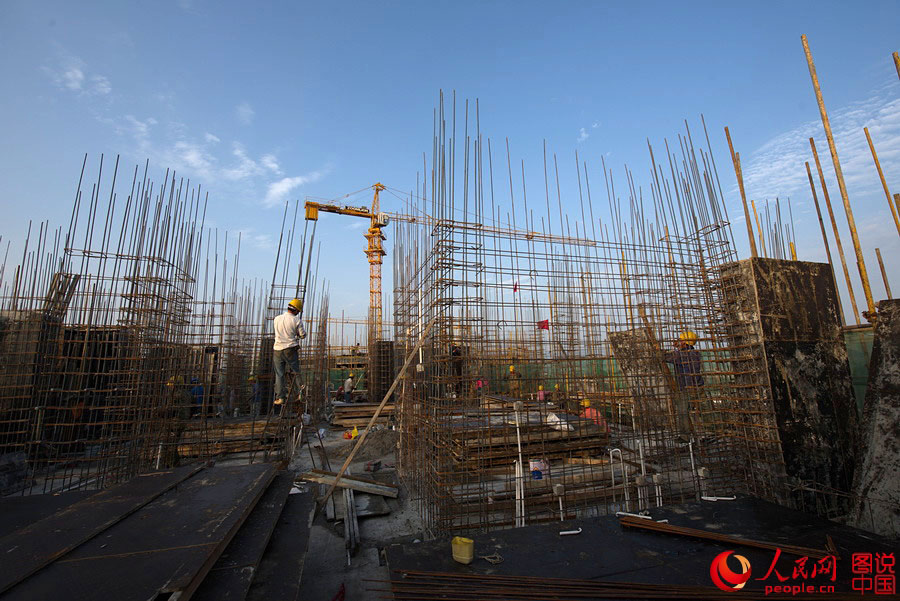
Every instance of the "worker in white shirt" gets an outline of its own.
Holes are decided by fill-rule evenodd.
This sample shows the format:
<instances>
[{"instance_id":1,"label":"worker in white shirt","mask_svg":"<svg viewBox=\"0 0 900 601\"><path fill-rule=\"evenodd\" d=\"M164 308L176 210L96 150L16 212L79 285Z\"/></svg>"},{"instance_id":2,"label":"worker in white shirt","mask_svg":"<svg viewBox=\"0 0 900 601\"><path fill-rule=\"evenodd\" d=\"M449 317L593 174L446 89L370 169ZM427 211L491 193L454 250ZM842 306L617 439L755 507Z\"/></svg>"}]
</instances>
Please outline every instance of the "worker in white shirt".
<instances>
[{"instance_id":1,"label":"worker in white shirt","mask_svg":"<svg viewBox=\"0 0 900 601\"><path fill-rule=\"evenodd\" d=\"M306 332L302 323L301 313L303 305L301 299L294 299L289 302L285 312L275 317L274 322L274 331L275 335L273 360L275 373L275 405L283 404L288 391L284 376L286 367L290 367L295 379L300 374L298 353L300 341L306 337ZM295 386L295 390L299 391L299 386Z\"/></svg>"},{"instance_id":2,"label":"worker in white shirt","mask_svg":"<svg viewBox=\"0 0 900 601\"><path fill-rule=\"evenodd\" d=\"M345 380L343 388L344 392L345 402L352 402L352 393L355 388L354 375L353 373L350 373L348 378Z\"/></svg>"}]
</instances>

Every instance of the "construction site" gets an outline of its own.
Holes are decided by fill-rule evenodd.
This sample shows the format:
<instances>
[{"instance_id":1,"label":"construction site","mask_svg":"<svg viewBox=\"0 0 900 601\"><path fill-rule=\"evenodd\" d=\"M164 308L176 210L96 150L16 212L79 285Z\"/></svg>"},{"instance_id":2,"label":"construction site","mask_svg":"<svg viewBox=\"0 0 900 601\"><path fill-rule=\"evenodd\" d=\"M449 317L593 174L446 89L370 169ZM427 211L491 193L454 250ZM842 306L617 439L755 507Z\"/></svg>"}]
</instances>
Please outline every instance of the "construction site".
<instances>
[{"instance_id":1,"label":"construction site","mask_svg":"<svg viewBox=\"0 0 900 601\"><path fill-rule=\"evenodd\" d=\"M815 66L804 35L803 49L826 137L810 140L806 164L792 165L808 182L828 262L803 261L789 203L762 201L744 184L739 132L699 117L659 143L647 142L647 166L636 172L543 148L543 164L528 164L511 153L508 139L484 136L482 102L440 91L411 185L364 181L358 191L287 201L282 208L271 272L247 279L241 270L242 237L209 224L212 199L203 185L153 164L125 165L116 155L84 156L70 213L62 223L35 222L24 236L22 256L5 256L0 278L0 599L579 599L763 599L792 574L796 598L818 598L823 583L833 599L895 594L894 560L900 535L900 301L892 297L887 267L899 261L859 236ZM333 310L333 284L320 269L321 258L335 255L369 266L368 313L360 316ZM298 369L288 369L286 395L276 388L273 322L296 298L305 334L297 341ZM883 219L900 234L900 173L883 170L869 129L870 174L884 189ZM316 235L320 221L353 219L364 225L350 242ZM880 561L862 585L857 554ZM812 572L798 579L800 557ZM839 189L825 185L833 170Z\"/></svg>"}]
</instances>

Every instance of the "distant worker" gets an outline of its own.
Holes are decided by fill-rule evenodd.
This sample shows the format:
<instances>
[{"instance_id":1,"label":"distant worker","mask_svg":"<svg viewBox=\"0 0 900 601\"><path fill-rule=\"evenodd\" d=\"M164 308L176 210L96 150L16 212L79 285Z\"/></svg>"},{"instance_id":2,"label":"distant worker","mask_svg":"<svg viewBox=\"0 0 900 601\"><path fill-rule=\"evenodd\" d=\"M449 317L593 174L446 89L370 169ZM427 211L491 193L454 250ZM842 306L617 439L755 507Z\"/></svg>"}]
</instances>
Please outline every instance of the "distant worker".
<instances>
[{"instance_id":1,"label":"distant worker","mask_svg":"<svg viewBox=\"0 0 900 601\"><path fill-rule=\"evenodd\" d=\"M451 386L453 396L459 394L462 390L463 370L462 347L458 344L455 343L450 345L450 374L452 381Z\"/></svg>"},{"instance_id":2,"label":"distant worker","mask_svg":"<svg viewBox=\"0 0 900 601\"><path fill-rule=\"evenodd\" d=\"M537 400L540 402L544 402L546 399L546 393L545 393L543 385L539 385L537 395Z\"/></svg>"},{"instance_id":3,"label":"distant worker","mask_svg":"<svg viewBox=\"0 0 900 601\"><path fill-rule=\"evenodd\" d=\"M171 376L167 383L167 389L165 403L160 411L165 425L163 445L160 449L159 458L159 467L176 467L180 465L180 457L178 449L185 427L185 422L190 418L192 411L192 398L185 386L183 376Z\"/></svg>"},{"instance_id":4,"label":"distant worker","mask_svg":"<svg viewBox=\"0 0 900 601\"><path fill-rule=\"evenodd\" d=\"M275 374L274 405L282 405L289 392L284 377L287 366L291 369L295 384L300 371L298 353L300 342L307 335L302 323L301 313L303 306L302 300L295 298L289 302L285 312L275 317L273 325L274 327L275 339L273 347L274 353L273 359Z\"/></svg>"},{"instance_id":5,"label":"distant worker","mask_svg":"<svg viewBox=\"0 0 900 601\"><path fill-rule=\"evenodd\" d=\"M515 369L514 365L509 365L508 384L508 390L509 396L516 397L520 396L521 380L521 376Z\"/></svg>"},{"instance_id":6,"label":"distant worker","mask_svg":"<svg viewBox=\"0 0 900 601\"><path fill-rule=\"evenodd\" d=\"M704 379L702 373L701 352L694 347L699 337L692 331L683 331L679 337L679 341L675 343L676 350L665 353L665 361L674 365L676 389L674 395L676 415L678 427L683 434L691 434L691 403L695 400L699 400L700 390L704 385Z\"/></svg>"},{"instance_id":7,"label":"distant worker","mask_svg":"<svg viewBox=\"0 0 900 601\"><path fill-rule=\"evenodd\" d=\"M256 376L251 374L248 378L248 382L250 385L250 410L251 416L255 417L259 415L261 400L261 387Z\"/></svg>"},{"instance_id":8,"label":"distant worker","mask_svg":"<svg viewBox=\"0 0 900 601\"><path fill-rule=\"evenodd\" d=\"M343 385L344 397L345 402L352 402L352 393L355 388L354 375L353 373L350 373L348 377L345 381Z\"/></svg>"},{"instance_id":9,"label":"distant worker","mask_svg":"<svg viewBox=\"0 0 900 601\"><path fill-rule=\"evenodd\" d=\"M197 377L193 377L189 382L193 385L189 391L193 401L193 405L191 409L191 416L202 415L204 402L204 388Z\"/></svg>"},{"instance_id":10,"label":"distant worker","mask_svg":"<svg viewBox=\"0 0 900 601\"><path fill-rule=\"evenodd\" d=\"M585 399L580 402L582 409L580 417L591 420L594 424L598 426L605 432L609 430L609 427L604 415L598 409L591 407L591 400Z\"/></svg>"}]
</instances>

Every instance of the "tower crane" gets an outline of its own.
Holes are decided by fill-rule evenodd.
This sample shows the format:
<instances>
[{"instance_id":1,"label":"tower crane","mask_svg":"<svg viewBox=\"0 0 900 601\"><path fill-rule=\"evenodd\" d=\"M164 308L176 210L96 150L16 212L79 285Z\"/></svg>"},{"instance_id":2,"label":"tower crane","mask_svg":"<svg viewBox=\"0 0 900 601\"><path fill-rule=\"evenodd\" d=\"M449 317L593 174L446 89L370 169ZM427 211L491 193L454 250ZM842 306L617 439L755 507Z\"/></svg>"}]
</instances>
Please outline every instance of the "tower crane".
<instances>
[{"instance_id":1,"label":"tower crane","mask_svg":"<svg viewBox=\"0 0 900 601\"><path fill-rule=\"evenodd\" d=\"M379 211L379 193L386 189L383 184L377 183L372 186L374 193L371 207L340 206L335 204L306 201L305 206L305 220L317 221L319 212L331 213L366 218L370 220L370 225L364 236L368 242L364 252L370 266L369 337L370 361L375 341L381 336L382 322L382 279L381 275L383 259L386 253L383 249L383 241L386 239L381 230L389 224L389 216Z\"/></svg>"}]
</instances>

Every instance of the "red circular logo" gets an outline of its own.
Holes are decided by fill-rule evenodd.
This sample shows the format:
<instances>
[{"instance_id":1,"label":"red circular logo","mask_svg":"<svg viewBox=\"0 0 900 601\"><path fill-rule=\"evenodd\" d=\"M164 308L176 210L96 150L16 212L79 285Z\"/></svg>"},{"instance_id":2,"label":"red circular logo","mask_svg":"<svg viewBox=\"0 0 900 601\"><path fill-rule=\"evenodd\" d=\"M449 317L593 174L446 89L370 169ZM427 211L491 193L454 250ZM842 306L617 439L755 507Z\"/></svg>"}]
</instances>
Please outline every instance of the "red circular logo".
<instances>
[{"instance_id":1,"label":"red circular logo","mask_svg":"<svg viewBox=\"0 0 900 601\"><path fill-rule=\"evenodd\" d=\"M727 560L734 552L729 550L721 553L712 560L710 568L710 575L713 582L718 588L724 591L735 591L744 587L746 583L750 578L751 572L750 562L743 556L735 554L734 557L740 562L741 572L735 572L730 569L727 564Z\"/></svg>"}]
</instances>

